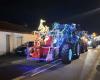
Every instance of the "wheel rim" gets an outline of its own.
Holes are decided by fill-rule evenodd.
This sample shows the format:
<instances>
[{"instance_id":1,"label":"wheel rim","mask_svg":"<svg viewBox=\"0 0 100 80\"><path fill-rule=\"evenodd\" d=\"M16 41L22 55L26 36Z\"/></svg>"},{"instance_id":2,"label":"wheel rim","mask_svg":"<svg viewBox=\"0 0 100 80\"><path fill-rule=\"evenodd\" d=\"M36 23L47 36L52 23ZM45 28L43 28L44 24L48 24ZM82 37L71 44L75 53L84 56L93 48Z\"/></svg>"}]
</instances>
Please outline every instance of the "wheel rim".
<instances>
[{"instance_id":1,"label":"wheel rim","mask_svg":"<svg viewBox=\"0 0 100 80\"><path fill-rule=\"evenodd\" d=\"M71 62L72 56L72 51L73 50L69 49L69 56L68 57Z\"/></svg>"},{"instance_id":2,"label":"wheel rim","mask_svg":"<svg viewBox=\"0 0 100 80\"><path fill-rule=\"evenodd\" d=\"M79 57L80 53L80 47L78 43L77 48L77 54Z\"/></svg>"}]
</instances>

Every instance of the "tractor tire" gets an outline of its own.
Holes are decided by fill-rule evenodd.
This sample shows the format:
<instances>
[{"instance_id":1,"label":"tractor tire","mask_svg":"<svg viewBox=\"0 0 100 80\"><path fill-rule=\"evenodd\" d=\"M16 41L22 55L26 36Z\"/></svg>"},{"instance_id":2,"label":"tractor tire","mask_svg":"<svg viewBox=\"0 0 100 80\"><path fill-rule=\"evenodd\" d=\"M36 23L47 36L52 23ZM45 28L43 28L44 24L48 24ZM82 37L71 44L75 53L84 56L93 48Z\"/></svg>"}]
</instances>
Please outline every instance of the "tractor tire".
<instances>
[{"instance_id":1,"label":"tractor tire","mask_svg":"<svg viewBox=\"0 0 100 80\"><path fill-rule=\"evenodd\" d=\"M85 52L89 51L88 50L86 46Z\"/></svg>"},{"instance_id":2,"label":"tractor tire","mask_svg":"<svg viewBox=\"0 0 100 80\"><path fill-rule=\"evenodd\" d=\"M80 53L84 53L84 45L81 45L80 49Z\"/></svg>"},{"instance_id":3,"label":"tractor tire","mask_svg":"<svg viewBox=\"0 0 100 80\"><path fill-rule=\"evenodd\" d=\"M97 46L92 46L93 49L97 48L95 47Z\"/></svg>"},{"instance_id":4,"label":"tractor tire","mask_svg":"<svg viewBox=\"0 0 100 80\"><path fill-rule=\"evenodd\" d=\"M62 62L63 64L67 64L71 63L72 59L72 49L66 49L65 46L66 46L65 44L62 48L62 51L61 56Z\"/></svg>"},{"instance_id":5,"label":"tractor tire","mask_svg":"<svg viewBox=\"0 0 100 80\"><path fill-rule=\"evenodd\" d=\"M80 56L80 44L78 43L75 48L75 55L76 53L75 58L76 59L78 59Z\"/></svg>"}]
</instances>

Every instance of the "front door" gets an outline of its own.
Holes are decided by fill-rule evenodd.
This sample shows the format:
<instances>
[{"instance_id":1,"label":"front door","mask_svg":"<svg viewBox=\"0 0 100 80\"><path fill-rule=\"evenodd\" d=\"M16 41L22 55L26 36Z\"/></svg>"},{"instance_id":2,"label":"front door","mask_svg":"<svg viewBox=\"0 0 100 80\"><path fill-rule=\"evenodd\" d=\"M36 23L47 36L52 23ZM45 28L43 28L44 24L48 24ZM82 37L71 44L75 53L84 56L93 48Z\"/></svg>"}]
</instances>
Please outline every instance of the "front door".
<instances>
[{"instance_id":1,"label":"front door","mask_svg":"<svg viewBox=\"0 0 100 80\"><path fill-rule=\"evenodd\" d=\"M10 35L6 35L6 52L7 54L10 53Z\"/></svg>"}]
</instances>

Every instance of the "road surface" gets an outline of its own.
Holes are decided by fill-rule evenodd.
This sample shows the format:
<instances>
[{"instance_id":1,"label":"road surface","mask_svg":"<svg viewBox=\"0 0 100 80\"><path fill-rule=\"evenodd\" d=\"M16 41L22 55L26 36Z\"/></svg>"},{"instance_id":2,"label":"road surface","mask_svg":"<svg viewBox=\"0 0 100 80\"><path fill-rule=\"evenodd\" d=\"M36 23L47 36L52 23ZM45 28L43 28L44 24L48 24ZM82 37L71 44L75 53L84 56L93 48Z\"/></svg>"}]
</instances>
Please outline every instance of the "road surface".
<instances>
[{"instance_id":1,"label":"road surface","mask_svg":"<svg viewBox=\"0 0 100 80\"><path fill-rule=\"evenodd\" d=\"M62 64L59 60L58 64L56 63L57 65L52 66L54 67L50 66L51 67L46 69L48 70L45 70L45 69L40 72L42 73L38 73L37 71L37 74L35 73L28 75L30 76L25 77L25 74L22 78L22 80L93 80L94 72L95 67L96 69L96 65L100 56L100 51L97 47L97 49L89 49L89 51L85 53L81 54L80 58L76 60L73 60L71 64L63 65L65 64Z\"/></svg>"},{"instance_id":2,"label":"road surface","mask_svg":"<svg viewBox=\"0 0 100 80\"><path fill-rule=\"evenodd\" d=\"M9 63L7 63L0 65L0 80L96 80L96 78L94 78L96 74L95 73L96 66L99 60L100 54L100 48L95 48L97 49L89 49L88 52L81 54L80 58L72 61L71 63L66 65L64 64L59 60L57 60L48 64L49 63L40 62L40 63L32 61L21 60L17 61L12 61Z\"/></svg>"}]
</instances>

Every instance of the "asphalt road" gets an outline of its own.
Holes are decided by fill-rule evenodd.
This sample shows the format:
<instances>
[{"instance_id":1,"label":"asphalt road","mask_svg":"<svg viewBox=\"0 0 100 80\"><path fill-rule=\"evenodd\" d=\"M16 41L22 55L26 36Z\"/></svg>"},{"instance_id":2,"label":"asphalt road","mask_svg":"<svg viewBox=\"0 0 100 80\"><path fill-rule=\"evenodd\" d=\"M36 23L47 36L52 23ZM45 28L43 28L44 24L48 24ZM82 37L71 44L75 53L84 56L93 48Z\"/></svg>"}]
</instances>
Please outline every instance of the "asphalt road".
<instances>
[{"instance_id":1,"label":"asphalt road","mask_svg":"<svg viewBox=\"0 0 100 80\"><path fill-rule=\"evenodd\" d=\"M73 60L71 64L63 65L65 64L62 64L59 60L58 64L52 67L48 68L40 73L36 72L39 73L35 75L34 73L29 75L28 77L23 76L21 79L22 80L98 80L96 79L94 79L94 75L95 73L94 68L95 70L98 60L99 62L100 53L100 49L98 48L96 49L89 49L89 51L85 53L81 54L80 58L76 60ZM98 77L98 79L99 80L100 77Z\"/></svg>"},{"instance_id":2,"label":"asphalt road","mask_svg":"<svg viewBox=\"0 0 100 80\"><path fill-rule=\"evenodd\" d=\"M38 67L45 65L47 63L41 62L41 64L38 62L30 60L25 60L27 59L22 57L22 59L15 56L16 57L10 56L8 57L3 58L5 57L3 57L0 61L1 61L0 64L0 80L12 80L12 79L22 75L23 74L27 72L31 72L29 71L33 70ZM7 60L4 60L5 59Z\"/></svg>"},{"instance_id":3,"label":"asphalt road","mask_svg":"<svg viewBox=\"0 0 100 80\"><path fill-rule=\"evenodd\" d=\"M0 66L0 80L96 80L100 77L96 78L92 78L95 77L97 73L95 75L95 69L100 56L100 48L95 48L97 49L89 49L89 51L85 53L81 54L80 58L72 61L71 63L66 65L62 64L63 63L59 60L58 60L54 62L52 62L48 64L44 62L40 62L28 61L25 59L14 60L14 61L12 60L9 62L2 63Z\"/></svg>"}]
</instances>

